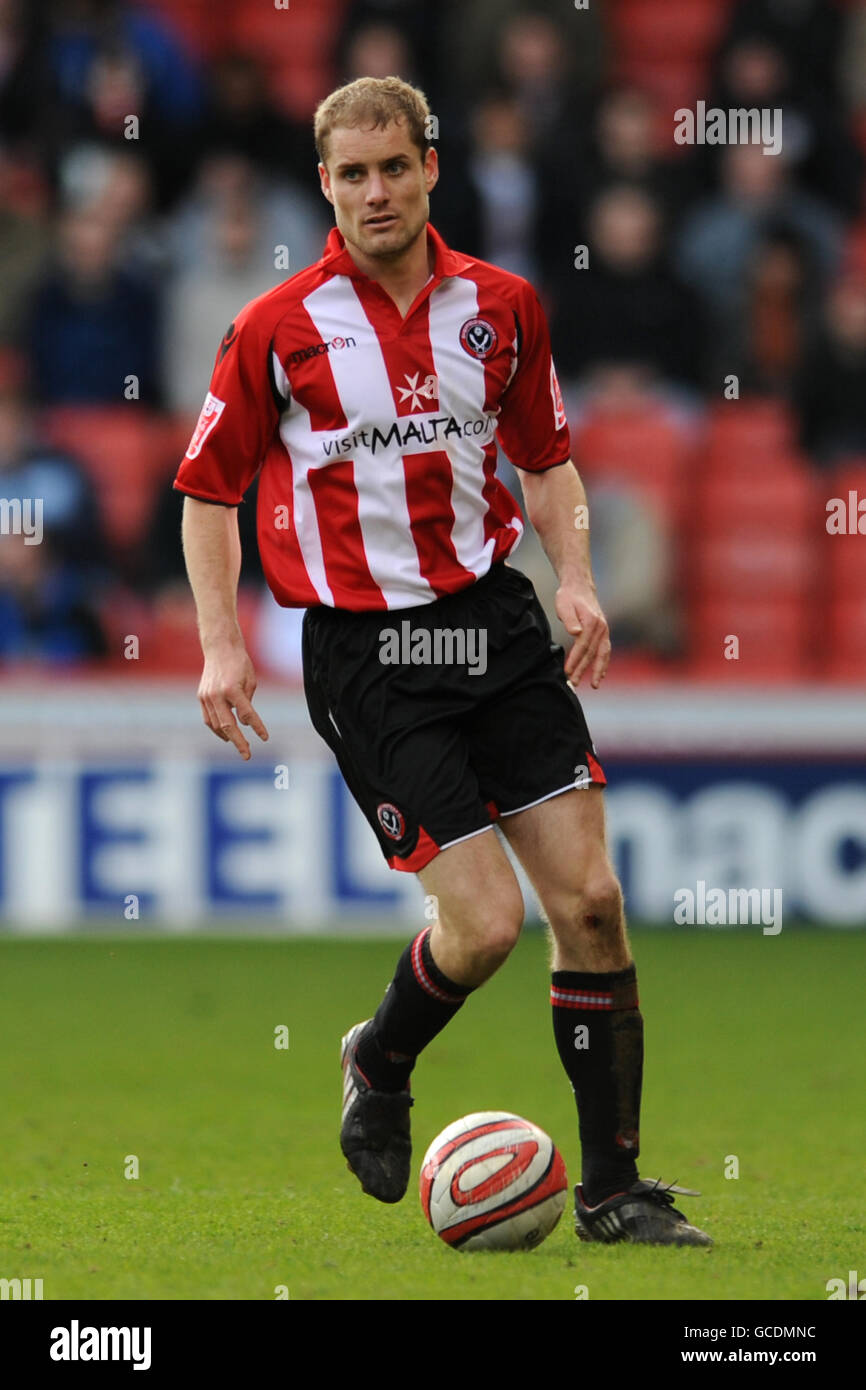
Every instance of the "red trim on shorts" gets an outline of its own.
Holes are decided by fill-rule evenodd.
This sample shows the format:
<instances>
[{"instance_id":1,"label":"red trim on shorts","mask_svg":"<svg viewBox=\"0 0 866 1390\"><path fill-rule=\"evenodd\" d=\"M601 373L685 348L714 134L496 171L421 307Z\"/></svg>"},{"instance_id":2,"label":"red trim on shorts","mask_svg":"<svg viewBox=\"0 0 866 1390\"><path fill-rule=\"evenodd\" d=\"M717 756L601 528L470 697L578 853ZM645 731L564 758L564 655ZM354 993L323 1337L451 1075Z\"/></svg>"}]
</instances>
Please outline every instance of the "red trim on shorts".
<instances>
[{"instance_id":1,"label":"red trim on shorts","mask_svg":"<svg viewBox=\"0 0 866 1390\"><path fill-rule=\"evenodd\" d=\"M606 776L601 766L595 757L588 750L586 756L592 782L603 785L607 785L607 781Z\"/></svg>"},{"instance_id":2,"label":"red trim on shorts","mask_svg":"<svg viewBox=\"0 0 866 1390\"><path fill-rule=\"evenodd\" d=\"M387 860L390 868L400 871L416 872L425 867L440 851L440 847L421 826L416 847L408 857L391 856Z\"/></svg>"}]
</instances>

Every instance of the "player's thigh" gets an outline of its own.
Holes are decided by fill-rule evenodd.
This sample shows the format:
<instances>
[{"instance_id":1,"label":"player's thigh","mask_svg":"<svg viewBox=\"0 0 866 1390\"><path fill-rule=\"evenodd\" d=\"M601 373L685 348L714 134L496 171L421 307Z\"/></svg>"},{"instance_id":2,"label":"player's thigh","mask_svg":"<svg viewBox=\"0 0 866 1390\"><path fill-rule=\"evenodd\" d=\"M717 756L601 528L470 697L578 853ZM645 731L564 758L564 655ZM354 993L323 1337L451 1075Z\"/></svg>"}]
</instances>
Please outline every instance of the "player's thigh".
<instances>
[{"instance_id":1,"label":"player's thigh","mask_svg":"<svg viewBox=\"0 0 866 1390\"><path fill-rule=\"evenodd\" d=\"M593 930L617 936L622 932L622 895L607 849L603 793L601 787L589 786L564 792L530 808L502 818L499 824L534 886L555 936Z\"/></svg>"},{"instance_id":2,"label":"player's thigh","mask_svg":"<svg viewBox=\"0 0 866 1390\"><path fill-rule=\"evenodd\" d=\"M524 907L521 889L509 859L494 830L491 826L481 833L472 835L442 851L417 874L426 894L435 898L437 917L431 941L435 959L437 940L447 941L452 950L463 944L469 951L482 950L492 956L504 957L514 945L522 926Z\"/></svg>"}]
</instances>

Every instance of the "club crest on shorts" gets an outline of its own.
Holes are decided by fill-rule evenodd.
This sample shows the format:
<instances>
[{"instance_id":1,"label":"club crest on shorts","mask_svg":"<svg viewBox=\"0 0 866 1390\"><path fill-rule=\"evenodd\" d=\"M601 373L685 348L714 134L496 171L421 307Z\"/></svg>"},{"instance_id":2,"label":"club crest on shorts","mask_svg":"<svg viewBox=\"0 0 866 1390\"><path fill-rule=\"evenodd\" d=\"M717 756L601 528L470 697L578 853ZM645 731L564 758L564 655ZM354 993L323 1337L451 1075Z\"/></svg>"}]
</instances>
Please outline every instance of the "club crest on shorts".
<instances>
[{"instance_id":1,"label":"club crest on shorts","mask_svg":"<svg viewBox=\"0 0 866 1390\"><path fill-rule=\"evenodd\" d=\"M465 322L460 329L460 342L466 352L478 360L485 360L495 349L498 342L498 335L492 324L480 317L473 317Z\"/></svg>"},{"instance_id":2,"label":"club crest on shorts","mask_svg":"<svg viewBox=\"0 0 866 1390\"><path fill-rule=\"evenodd\" d=\"M399 841L405 835L405 820L398 808L391 803L381 803L377 808L377 818L385 834L392 840Z\"/></svg>"},{"instance_id":3,"label":"club crest on shorts","mask_svg":"<svg viewBox=\"0 0 866 1390\"><path fill-rule=\"evenodd\" d=\"M201 410L198 420L185 456L189 459L195 459L199 454L205 440L218 421L225 407L225 402L208 392Z\"/></svg>"}]
</instances>

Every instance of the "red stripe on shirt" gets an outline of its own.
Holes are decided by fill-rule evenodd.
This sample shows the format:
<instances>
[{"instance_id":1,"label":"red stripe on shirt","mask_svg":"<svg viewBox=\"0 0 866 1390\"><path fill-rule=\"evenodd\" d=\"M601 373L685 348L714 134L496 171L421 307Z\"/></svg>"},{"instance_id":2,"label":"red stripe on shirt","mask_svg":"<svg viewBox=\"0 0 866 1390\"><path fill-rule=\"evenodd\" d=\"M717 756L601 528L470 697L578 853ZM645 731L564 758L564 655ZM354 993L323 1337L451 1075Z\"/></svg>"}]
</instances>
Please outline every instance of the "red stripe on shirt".
<instances>
[{"instance_id":1,"label":"red stripe on shirt","mask_svg":"<svg viewBox=\"0 0 866 1390\"><path fill-rule=\"evenodd\" d=\"M355 460L345 459L324 469L309 471L309 484L317 515L326 579L333 596L334 605L339 608L353 608L357 606L359 597L363 597L365 609L387 609L387 603L368 566L359 517L359 499L354 480Z\"/></svg>"}]
</instances>

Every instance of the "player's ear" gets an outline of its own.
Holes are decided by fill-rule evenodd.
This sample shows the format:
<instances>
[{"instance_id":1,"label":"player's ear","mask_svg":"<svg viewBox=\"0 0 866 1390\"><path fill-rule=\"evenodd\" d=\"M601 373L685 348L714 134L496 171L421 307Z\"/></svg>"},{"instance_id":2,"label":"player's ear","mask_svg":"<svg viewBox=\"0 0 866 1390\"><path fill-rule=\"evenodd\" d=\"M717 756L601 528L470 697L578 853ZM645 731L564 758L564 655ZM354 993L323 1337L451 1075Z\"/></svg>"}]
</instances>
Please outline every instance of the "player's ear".
<instances>
[{"instance_id":1,"label":"player's ear","mask_svg":"<svg viewBox=\"0 0 866 1390\"><path fill-rule=\"evenodd\" d=\"M430 146L427 151L424 160L424 165L426 184L426 188L428 193L432 190L438 180L439 175L438 160L438 154L434 146Z\"/></svg>"},{"instance_id":2,"label":"player's ear","mask_svg":"<svg viewBox=\"0 0 866 1390\"><path fill-rule=\"evenodd\" d=\"M325 198L333 205L334 200L330 185L330 178L326 166L321 162L317 165L320 178L320 184L321 190Z\"/></svg>"}]
</instances>

